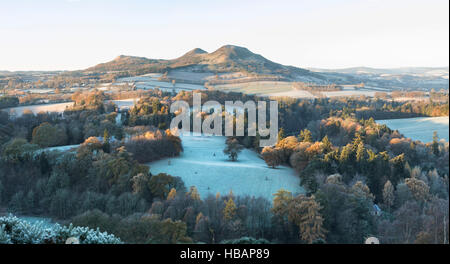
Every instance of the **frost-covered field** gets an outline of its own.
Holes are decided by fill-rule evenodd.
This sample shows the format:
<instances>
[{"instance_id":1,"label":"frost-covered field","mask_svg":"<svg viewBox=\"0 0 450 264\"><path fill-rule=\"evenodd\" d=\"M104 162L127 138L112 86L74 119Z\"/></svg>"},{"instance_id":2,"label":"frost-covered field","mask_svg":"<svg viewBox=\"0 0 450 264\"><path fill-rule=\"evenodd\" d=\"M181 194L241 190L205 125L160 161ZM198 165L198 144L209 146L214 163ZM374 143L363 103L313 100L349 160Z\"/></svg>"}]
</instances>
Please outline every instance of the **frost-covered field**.
<instances>
[{"instance_id":1,"label":"frost-covered field","mask_svg":"<svg viewBox=\"0 0 450 264\"><path fill-rule=\"evenodd\" d=\"M234 84L230 84L216 85L215 89L224 91L229 92L240 92L248 94L262 95L266 95L276 93L286 92L290 92L294 89L291 82L275 81L254 81L252 82L238 83Z\"/></svg>"},{"instance_id":2,"label":"frost-covered field","mask_svg":"<svg viewBox=\"0 0 450 264\"><path fill-rule=\"evenodd\" d=\"M179 157L165 159L154 162L148 164L152 174L167 173L173 176L178 176L182 178L187 188L191 186L196 186L202 198L204 198L209 194L215 195L218 192L222 194L228 194L231 189L235 195L248 195L257 197L261 196L271 201L273 198L273 194L282 188L290 191L293 193L303 193L304 191L300 186L300 181L294 170L288 167L282 166L276 169L268 168L264 161L258 157L257 153L249 150L245 149L239 154L238 161L234 162L229 161L227 156L223 152L225 145L225 137L219 136L194 136L185 133L181 137L184 150Z\"/></svg>"},{"instance_id":3,"label":"frost-covered field","mask_svg":"<svg viewBox=\"0 0 450 264\"><path fill-rule=\"evenodd\" d=\"M324 96L328 97L332 97L353 96L359 96L363 95L365 96L372 97L374 96L376 91L366 90L344 90L342 91L335 91L325 92L321 92Z\"/></svg>"},{"instance_id":4,"label":"frost-covered field","mask_svg":"<svg viewBox=\"0 0 450 264\"><path fill-rule=\"evenodd\" d=\"M187 71L180 69L174 69L169 71L168 76L170 78L180 79L184 80L195 81L205 81L210 78L214 78L215 74L211 72L195 72Z\"/></svg>"},{"instance_id":5,"label":"frost-covered field","mask_svg":"<svg viewBox=\"0 0 450 264\"><path fill-rule=\"evenodd\" d=\"M39 150L38 149L38 153L45 151L59 151L64 152L68 151L75 150L81 145L79 144L75 144L77 145L68 145L52 147L43 148Z\"/></svg>"},{"instance_id":6,"label":"frost-covered field","mask_svg":"<svg viewBox=\"0 0 450 264\"><path fill-rule=\"evenodd\" d=\"M129 98L131 99L113 100L109 101L112 102L120 109L129 109L133 107L139 100L139 98Z\"/></svg>"},{"instance_id":7,"label":"frost-covered field","mask_svg":"<svg viewBox=\"0 0 450 264\"><path fill-rule=\"evenodd\" d=\"M215 89L226 91L239 92L249 94L253 94L262 96L281 97L304 98L315 98L316 96L307 91L301 90L295 90L292 82L276 81L258 81L254 82L250 82L232 84L216 85ZM340 97L359 96L363 95L366 96L373 97L377 91L382 91L381 88L373 88L355 89L354 85L343 85L343 90L339 91L321 92L321 94L327 97Z\"/></svg>"},{"instance_id":8,"label":"frost-covered field","mask_svg":"<svg viewBox=\"0 0 450 264\"><path fill-rule=\"evenodd\" d=\"M138 89L153 89L158 88L162 90L170 91L175 90L176 93L182 90L190 91L193 90L205 90L206 88L202 85L193 84L179 83L172 84L171 82L159 81L158 78L162 75L158 74L148 74L134 77L119 78L117 82L122 83L134 83Z\"/></svg>"},{"instance_id":9,"label":"frost-covered field","mask_svg":"<svg viewBox=\"0 0 450 264\"><path fill-rule=\"evenodd\" d=\"M449 141L449 117L448 116L444 117L429 117L411 118L401 119L379 120L376 121L381 124L385 124L392 129L397 130L405 136L414 140L419 140L423 142L432 142L433 132L437 131L439 138Z\"/></svg>"},{"instance_id":10,"label":"frost-covered field","mask_svg":"<svg viewBox=\"0 0 450 264\"><path fill-rule=\"evenodd\" d=\"M54 89L30 89L26 90L23 90L24 92L33 93L41 94L50 93L54 91Z\"/></svg>"},{"instance_id":11,"label":"frost-covered field","mask_svg":"<svg viewBox=\"0 0 450 264\"><path fill-rule=\"evenodd\" d=\"M272 97L282 97L301 98L315 98L315 96L309 92L304 90L294 90L290 91L284 92L271 93L267 94L267 96Z\"/></svg>"},{"instance_id":12,"label":"frost-covered field","mask_svg":"<svg viewBox=\"0 0 450 264\"><path fill-rule=\"evenodd\" d=\"M65 102L67 103L44 104L24 106L21 106L3 109L3 111L7 111L12 114L18 117L22 115L25 110L29 110L36 114L40 112L57 112L62 113L68 107L73 106L74 102ZM116 104L119 108L131 108L140 98L131 98L133 99L115 100L111 101Z\"/></svg>"},{"instance_id":13,"label":"frost-covered field","mask_svg":"<svg viewBox=\"0 0 450 264\"><path fill-rule=\"evenodd\" d=\"M4 111L9 111L7 112L13 113L17 116L21 116L26 109L30 110L35 114L36 114L40 112L62 112L68 107L72 106L74 102L65 102L67 103L46 104L37 105L23 106L8 108L4 109Z\"/></svg>"}]
</instances>

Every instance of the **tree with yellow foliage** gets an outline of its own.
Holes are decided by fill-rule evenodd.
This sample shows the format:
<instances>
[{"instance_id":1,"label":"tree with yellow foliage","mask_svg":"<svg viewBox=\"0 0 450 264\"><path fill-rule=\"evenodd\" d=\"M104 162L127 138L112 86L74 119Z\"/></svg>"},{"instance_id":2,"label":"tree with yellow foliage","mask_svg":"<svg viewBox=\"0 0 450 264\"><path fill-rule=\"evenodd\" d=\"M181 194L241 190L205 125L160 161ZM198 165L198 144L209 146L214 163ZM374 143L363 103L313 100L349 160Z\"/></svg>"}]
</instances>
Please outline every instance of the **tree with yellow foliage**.
<instances>
[{"instance_id":1,"label":"tree with yellow foliage","mask_svg":"<svg viewBox=\"0 0 450 264\"><path fill-rule=\"evenodd\" d=\"M313 139L312 141L312 136L311 132L307 129L303 129L300 133L299 136L299 140L302 142L311 142L312 144Z\"/></svg>"},{"instance_id":2,"label":"tree with yellow foliage","mask_svg":"<svg viewBox=\"0 0 450 264\"><path fill-rule=\"evenodd\" d=\"M326 231L323 227L324 220L320 212L321 208L320 204L316 201L314 196L308 197L303 195L299 195L290 202L288 206L288 220L291 222L296 224L299 228L300 238L310 244L320 239L325 239L325 235Z\"/></svg>"},{"instance_id":3,"label":"tree with yellow foliage","mask_svg":"<svg viewBox=\"0 0 450 264\"><path fill-rule=\"evenodd\" d=\"M362 182L361 181L357 181L351 188L352 192L358 196L363 197L364 197L369 200L373 201L375 198L373 194L371 192L368 186Z\"/></svg>"},{"instance_id":4,"label":"tree with yellow foliage","mask_svg":"<svg viewBox=\"0 0 450 264\"><path fill-rule=\"evenodd\" d=\"M175 188L172 188L169 193L167 197L168 202L170 200L176 199L175 198L177 193Z\"/></svg>"},{"instance_id":5,"label":"tree with yellow foliage","mask_svg":"<svg viewBox=\"0 0 450 264\"><path fill-rule=\"evenodd\" d=\"M280 189L274 195L274 197L272 211L274 214L283 218L286 215L288 206L290 202L291 202L293 198L292 193L286 190L282 189Z\"/></svg>"},{"instance_id":6,"label":"tree with yellow foliage","mask_svg":"<svg viewBox=\"0 0 450 264\"><path fill-rule=\"evenodd\" d=\"M384 203L389 210L394 204L395 197L394 192L394 188L391 182L388 180L385 184L383 190L383 199Z\"/></svg>"},{"instance_id":7,"label":"tree with yellow foliage","mask_svg":"<svg viewBox=\"0 0 450 264\"><path fill-rule=\"evenodd\" d=\"M196 224L198 224L203 217L204 219L204 216L201 212L197 214L199 215L196 216Z\"/></svg>"},{"instance_id":8,"label":"tree with yellow foliage","mask_svg":"<svg viewBox=\"0 0 450 264\"><path fill-rule=\"evenodd\" d=\"M196 187L191 185L190 190L187 194L191 199L199 201L200 200L200 196Z\"/></svg>"},{"instance_id":9,"label":"tree with yellow foliage","mask_svg":"<svg viewBox=\"0 0 450 264\"><path fill-rule=\"evenodd\" d=\"M229 199L229 200L225 202L225 207L223 211L224 219L228 221L233 219L235 217L237 208L232 198Z\"/></svg>"},{"instance_id":10,"label":"tree with yellow foliage","mask_svg":"<svg viewBox=\"0 0 450 264\"><path fill-rule=\"evenodd\" d=\"M429 187L424 181L414 178L408 178L404 180L406 185L407 186L416 200L420 201L424 201L428 199L429 197Z\"/></svg>"},{"instance_id":11,"label":"tree with yellow foliage","mask_svg":"<svg viewBox=\"0 0 450 264\"><path fill-rule=\"evenodd\" d=\"M273 168L281 164L281 152L279 148L277 148L267 147L269 146L265 147L264 148L261 153L262 158L263 158L267 165Z\"/></svg>"}]
</instances>

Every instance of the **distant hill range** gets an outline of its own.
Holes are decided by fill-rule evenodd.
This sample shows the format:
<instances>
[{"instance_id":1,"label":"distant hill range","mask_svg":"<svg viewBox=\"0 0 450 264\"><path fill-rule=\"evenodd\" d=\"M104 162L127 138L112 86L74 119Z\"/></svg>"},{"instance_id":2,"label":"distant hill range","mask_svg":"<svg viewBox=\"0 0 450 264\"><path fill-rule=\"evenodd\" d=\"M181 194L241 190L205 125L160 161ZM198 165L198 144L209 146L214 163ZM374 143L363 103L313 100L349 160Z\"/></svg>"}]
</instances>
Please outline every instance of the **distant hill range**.
<instances>
[{"instance_id":1,"label":"distant hill range","mask_svg":"<svg viewBox=\"0 0 450 264\"><path fill-rule=\"evenodd\" d=\"M199 48L193 49L182 56L173 60L155 59L150 59L142 57L126 56L122 55L109 62L99 64L82 71L92 73L125 72L129 75L138 75L153 72L166 73L165 78L182 82L203 84L207 82L214 84L243 82L267 80L284 81L298 81L319 84L327 84L331 83L342 84L350 84L363 83L370 86L401 89L420 89L427 90L432 88L439 89L448 89L449 83L448 79L449 67L431 68L420 67L389 69L377 69L365 67L359 67L343 69L306 69L284 65L271 61L260 55L252 52L246 48L232 45L226 45L213 52L209 53Z\"/></svg>"},{"instance_id":2,"label":"distant hill range","mask_svg":"<svg viewBox=\"0 0 450 264\"><path fill-rule=\"evenodd\" d=\"M309 68L309 70L320 74L339 76L343 78L350 75L352 80L356 79L370 86L375 86L389 88L412 89L419 89L428 90L433 88L436 89L444 89L448 90L449 86L449 67L413 67L391 68L382 69L366 67L352 67L354 68L334 69L325 69Z\"/></svg>"},{"instance_id":3,"label":"distant hill range","mask_svg":"<svg viewBox=\"0 0 450 264\"><path fill-rule=\"evenodd\" d=\"M382 68L384 69L365 67L351 67L353 68L333 69L329 69L309 68L309 70L317 72L335 72L348 74L371 75L380 75L384 74L399 75L411 75L434 76L439 76L443 77L448 78L449 72L449 67L411 67L389 68Z\"/></svg>"},{"instance_id":4,"label":"distant hill range","mask_svg":"<svg viewBox=\"0 0 450 264\"><path fill-rule=\"evenodd\" d=\"M270 79L275 80L298 81L328 83L330 81L326 77L321 74L315 73L308 70L296 67L282 65L269 60L258 54L253 53L246 48L232 45L226 45L213 52L209 53L199 48L193 49L182 56L173 60L152 59L122 55L109 62L96 65L85 70L88 72L108 72L119 71L142 72L168 72L168 78L180 79L185 77L186 81L197 82L214 82L214 75L217 81L235 81L239 79L252 80Z\"/></svg>"}]
</instances>

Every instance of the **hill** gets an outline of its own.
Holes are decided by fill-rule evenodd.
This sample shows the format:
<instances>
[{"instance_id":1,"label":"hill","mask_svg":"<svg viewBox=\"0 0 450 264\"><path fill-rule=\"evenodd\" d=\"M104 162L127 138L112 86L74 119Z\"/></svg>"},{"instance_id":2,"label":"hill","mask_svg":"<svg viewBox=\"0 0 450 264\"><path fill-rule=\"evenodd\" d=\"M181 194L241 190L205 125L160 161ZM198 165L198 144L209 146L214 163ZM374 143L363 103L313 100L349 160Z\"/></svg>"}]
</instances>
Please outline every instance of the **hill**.
<instances>
[{"instance_id":1,"label":"hill","mask_svg":"<svg viewBox=\"0 0 450 264\"><path fill-rule=\"evenodd\" d=\"M340 73L351 74L370 75L368 74L377 75L383 74L400 75L411 75L434 76L439 76L448 77L449 71L449 67L412 67L390 68L382 68L360 67L350 67L352 68L334 69L324 69L312 68L309 70L320 72L335 72Z\"/></svg>"},{"instance_id":2,"label":"hill","mask_svg":"<svg viewBox=\"0 0 450 264\"><path fill-rule=\"evenodd\" d=\"M133 73L166 72L179 72L202 73L200 80L191 77L192 81L197 81L204 82L208 80L205 76L228 73L241 73L242 75L262 78L283 79L292 81L305 79L309 81L317 82L321 82L325 81L324 76L305 69L289 66L282 65L269 60L258 54L252 52L246 48L232 45L226 45L213 52L209 53L199 48L194 49L190 51L178 58L169 60L159 59L150 59L142 57L126 56L122 55L109 62L99 64L85 70L85 72L103 72L126 71Z\"/></svg>"},{"instance_id":3,"label":"hill","mask_svg":"<svg viewBox=\"0 0 450 264\"><path fill-rule=\"evenodd\" d=\"M413 67L391 68L379 69L381 68L359 67L351 67L353 68L335 69L310 69L310 70L326 76L332 77L332 76L345 78L350 77L357 82L362 82L370 86L390 88L410 89L419 90L442 89L448 90L449 82L449 67Z\"/></svg>"},{"instance_id":4,"label":"hill","mask_svg":"<svg viewBox=\"0 0 450 264\"><path fill-rule=\"evenodd\" d=\"M102 74L114 72L118 77L129 76L135 76L154 72L165 73L161 80L166 81L174 80L180 83L203 84L207 83L212 85L245 83L259 81L275 81L300 82L320 84L354 84L363 83L369 86L391 89L417 89L421 90L440 89L448 89L448 67L437 68L417 67L411 67L388 69L380 69L365 67L357 67L342 69L305 69L297 67L283 65L272 61L243 47L231 45L225 45L211 53L199 48L194 49L175 59L153 59L122 55L109 62L98 64L81 72L87 73Z\"/></svg>"},{"instance_id":5,"label":"hill","mask_svg":"<svg viewBox=\"0 0 450 264\"><path fill-rule=\"evenodd\" d=\"M167 61L163 60L158 60L132 56L120 55L110 62L102 63L84 70L86 72L101 72L124 71L147 71L151 70L160 71L161 69L165 69L167 65Z\"/></svg>"}]
</instances>

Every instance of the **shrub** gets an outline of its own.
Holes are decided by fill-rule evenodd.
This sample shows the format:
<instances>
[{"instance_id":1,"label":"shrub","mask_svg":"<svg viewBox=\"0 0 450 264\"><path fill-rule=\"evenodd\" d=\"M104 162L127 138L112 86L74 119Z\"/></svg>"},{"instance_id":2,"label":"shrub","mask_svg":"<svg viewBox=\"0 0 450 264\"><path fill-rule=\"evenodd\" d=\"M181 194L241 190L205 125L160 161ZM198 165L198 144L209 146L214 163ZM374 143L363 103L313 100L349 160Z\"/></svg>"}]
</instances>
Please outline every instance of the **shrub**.
<instances>
[{"instance_id":1,"label":"shrub","mask_svg":"<svg viewBox=\"0 0 450 264\"><path fill-rule=\"evenodd\" d=\"M44 228L43 223L31 224L12 215L5 217L0 217L0 244L64 244L69 237L74 237L78 239L81 244L118 244L122 243L121 240L113 235L97 230L90 229L87 227L75 227L71 224L68 226L60 226L59 224L55 224L52 228Z\"/></svg>"},{"instance_id":2,"label":"shrub","mask_svg":"<svg viewBox=\"0 0 450 264\"><path fill-rule=\"evenodd\" d=\"M270 244L270 242L268 240L264 239L258 239L251 237L241 237L241 238L230 240L225 240L220 243L223 244Z\"/></svg>"}]
</instances>

